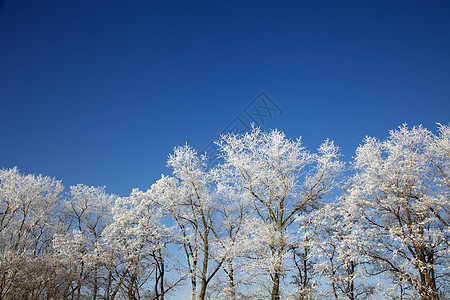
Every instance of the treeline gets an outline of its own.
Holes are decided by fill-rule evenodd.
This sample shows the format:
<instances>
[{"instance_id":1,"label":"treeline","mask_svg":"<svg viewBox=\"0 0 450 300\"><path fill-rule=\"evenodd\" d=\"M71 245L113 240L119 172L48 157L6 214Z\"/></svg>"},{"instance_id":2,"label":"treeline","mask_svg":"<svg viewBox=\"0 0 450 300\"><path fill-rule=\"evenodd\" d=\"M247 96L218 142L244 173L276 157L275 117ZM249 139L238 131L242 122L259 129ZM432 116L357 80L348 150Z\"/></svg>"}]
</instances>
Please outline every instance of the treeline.
<instances>
[{"instance_id":1,"label":"treeline","mask_svg":"<svg viewBox=\"0 0 450 300\"><path fill-rule=\"evenodd\" d=\"M314 152L307 151L300 139L291 140L278 130L266 132L256 128L245 134L226 134L217 143L223 161L212 168L208 167L208 158L186 145L174 149L167 162L172 171L172 176L163 176L146 191L134 190L125 198L106 193L104 188L81 185L71 186L66 192L60 181L49 177L21 174L17 168L0 170L0 299L170 299L176 290L186 289L191 299L427 299L450 299L450 250L449 246L450 180L450 125L439 125L436 134L420 126L411 128L405 125L393 130L385 141L367 137L358 148L352 162L345 163L341 159L340 149L328 139Z\"/></svg>"}]
</instances>

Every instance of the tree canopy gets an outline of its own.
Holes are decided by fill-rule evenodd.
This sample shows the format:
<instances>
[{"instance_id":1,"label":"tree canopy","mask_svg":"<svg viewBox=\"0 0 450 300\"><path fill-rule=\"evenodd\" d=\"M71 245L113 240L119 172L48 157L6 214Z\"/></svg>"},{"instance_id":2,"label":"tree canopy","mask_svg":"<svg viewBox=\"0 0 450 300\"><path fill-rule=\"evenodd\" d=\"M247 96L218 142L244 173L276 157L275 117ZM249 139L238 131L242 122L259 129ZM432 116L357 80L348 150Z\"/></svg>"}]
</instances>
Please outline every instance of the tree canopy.
<instances>
[{"instance_id":1,"label":"tree canopy","mask_svg":"<svg viewBox=\"0 0 450 300\"><path fill-rule=\"evenodd\" d=\"M435 133L420 126L412 127L405 125L391 131L385 140L366 136L351 162L342 161L339 147L332 140L326 140L314 151L306 149L300 138L290 139L280 130L265 131L255 127L247 133L224 135L216 142L222 161L211 168L208 164L208 153L199 153L188 145L176 147L166 163L173 173L161 177L145 191L135 189L127 196L122 197L106 193L105 187L92 187L81 184L69 187L66 193L61 181L41 175L22 174L17 167L0 170L0 299L170 299L175 291L188 287L191 299L406 299L448 299L450 295L450 228L450 125L439 125Z\"/></svg>"}]
</instances>

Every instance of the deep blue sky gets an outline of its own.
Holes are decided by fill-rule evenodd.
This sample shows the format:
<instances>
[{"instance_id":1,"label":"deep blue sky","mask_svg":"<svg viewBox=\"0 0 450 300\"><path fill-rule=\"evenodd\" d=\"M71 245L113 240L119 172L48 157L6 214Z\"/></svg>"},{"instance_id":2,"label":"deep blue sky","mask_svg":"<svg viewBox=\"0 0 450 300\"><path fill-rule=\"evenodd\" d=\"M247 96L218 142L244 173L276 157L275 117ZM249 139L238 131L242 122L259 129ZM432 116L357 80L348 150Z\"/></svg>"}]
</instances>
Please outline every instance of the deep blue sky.
<instances>
[{"instance_id":1,"label":"deep blue sky","mask_svg":"<svg viewBox=\"0 0 450 300\"><path fill-rule=\"evenodd\" d=\"M450 1L444 1L240 1L178 1L9 0L0 2L0 168L17 166L25 173L40 173L61 179L66 186L79 183L106 186L109 192L125 195L134 187L146 189L164 173L171 172L165 166L167 156L175 146L187 143L201 151L238 115L246 122L244 108L262 90L283 110L282 116L273 119L269 125L281 129L291 138L302 136L307 147L312 150L328 137L336 141L348 161L366 134L383 138L393 129L405 122L435 130L435 122L448 123L450 119Z\"/></svg>"}]
</instances>

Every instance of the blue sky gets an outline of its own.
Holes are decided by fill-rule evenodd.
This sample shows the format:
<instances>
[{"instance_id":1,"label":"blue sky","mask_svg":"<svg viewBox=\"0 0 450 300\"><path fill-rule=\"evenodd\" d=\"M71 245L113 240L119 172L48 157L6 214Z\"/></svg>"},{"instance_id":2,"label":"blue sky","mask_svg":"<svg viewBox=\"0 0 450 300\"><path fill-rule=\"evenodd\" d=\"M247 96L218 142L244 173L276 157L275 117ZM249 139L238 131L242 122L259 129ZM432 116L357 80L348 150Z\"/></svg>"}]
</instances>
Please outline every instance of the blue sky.
<instances>
[{"instance_id":1,"label":"blue sky","mask_svg":"<svg viewBox=\"0 0 450 300\"><path fill-rule=\"evenodd\" d=\"M187 143L201 151L238 116L247 124L251 121L243 110L263 90L283 112L267 122L266 127L277 127L291 138L302 136L306 146L313 151L325 138L333 139L342 149L348 161L366 134L383 138L393 129L405 122L435 130L435 122L448 123L450 119L450 1L204 1L177 1L7 0L0 2L0 168L19 167L24 173L40 173L61 179L66 186L79 183L106 187L109 192L126 196L135 186L145 190L163 174L171 171L165 167L167 156L175 146Z\"/></svg>"}]
</instances>

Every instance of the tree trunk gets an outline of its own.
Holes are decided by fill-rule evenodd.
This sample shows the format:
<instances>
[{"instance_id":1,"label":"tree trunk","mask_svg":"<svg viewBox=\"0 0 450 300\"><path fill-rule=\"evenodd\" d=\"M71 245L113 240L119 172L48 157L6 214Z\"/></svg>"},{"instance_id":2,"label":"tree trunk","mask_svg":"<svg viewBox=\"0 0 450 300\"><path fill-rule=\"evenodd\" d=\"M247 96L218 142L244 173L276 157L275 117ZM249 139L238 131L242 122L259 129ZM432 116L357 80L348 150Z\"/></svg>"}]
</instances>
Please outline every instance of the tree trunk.
<instances>
[{"instance_id":1,"label":"tree trunk","mask_svg":"<svg viewBox=\"0 0 450 300\"><path fill-rule=\"evenodd\" d=\"M232 300L236 300L235 288L234 279L234 270L231 258L227 260L228 264L228 273L230 292L230 299Z\"/></svg>"},{"instance_id":2,"label":"tree trunk","mask_svg":"<svg viewBox=\"0 0 450 300\"><path fill-rule=\"evenodd\" d=\"M133 287L136 280L136 276L135 271L134 269L131 273L130 282L129 282L127 291L128 297L129 300L133 300L136 299L133 294Z\"/></svg>"},{"instance_id":3,"label":"tree trunk","mask_svg":"<svg viewBox=\"0 0 450 300\"><path fill-rule=\"evenodd\" d=\"M427 271L423 271L425 272L421 272L420 276L421 278L421 286L420 291L421 299L424 300L429 300L433 299L434 300L438 300L439 298L438 293L435 282L428 273Z\"/></svg>"},{"instance_id":4,"label":"tree trunk","mask_svg":"<svg viewBox=\"0 0 450 300\"><path fill-rule=\"evenodd\" d=\"M97 299L98 287L98 270L97 263L94 268L94 274L93 291L93 298L91 299L95 300Z\"/></svg>"},{"instance_id":5,"label":"tree trunk","mask_svg":"<svg viewBox=\"0 0 450 300\"><path fill-rule=\"evenodd\" d=\"M209 257L209 250L208 243L209 242L205 241L205 246L203 260L203 264L201 278L201 288L199 298L199 300L204 300L206 296L207 278L208 261Z\"/></svg>"},{"instance_id":6,"label":"tree trunk","mask_svg":"<svg viewBox=\"0 0 450 300\"><path fill-rule=\"evenodd\" d=\"M82 278L84 270L84 263L85 262L81 261L81 268L77 284L77 300L80 300L81 298L81 292Z\"/></svg>"},{"instance_id":7,"label":"tree trunk","mask_svg":"<svg viewBox=\"0 0 450 300\"><path fill-rule=\"evenodd\" d=\"M350 272L349 272L352 279L351 279L349 287L349 298L350 300L354 300L355 298L355 289L354 282L355 266L356 268L354 261L350 262Z\"/></svg>"},{"instance_id":8,"label":"tree trunk","mask_svg":"<svg viewBox=\"0 0 450 300\"><path fill-rule=\"evenodd\" d=\"M112 273L110 270L108 273L108 280L106 290L106 300L110 300L112 299L110 295L110 292L112 280Z\"/></svg>"},{"instance_id":9,"label":"tree trunk","mask_svg":"<svg viewBox=\"0 0 450 300\"><path fill-rule=\"evenodd\" d=\"M279 249L277 252L277 259L276 264L274 269L273 284L271 295L271 300L279 300L280 298L280 281L281 275L282 257L283 249Z\"/></svg>"},{"instance_id":10,"label":"tree trunk","mask_svg":"<svg viewBox=\"0 0 450 300\"><path fill-rule=\"evenodd\" d=\"M165 293L164 284L164 271L165 273L164 266L164 261L162 257L161 250L157 250L153 255L156 265L155 286L155 299L162 300L164 300Z\"/></svg>"},{"instance_id":11,"label":"tree trunk","mask_svg":"<svg viewBox=\"0 0 450 300\"><path fill-rule=\"evenodd\" d=\"M274 276L273 279L273 286L271 294L271 300L279 300L280 298L280 274L279 270L275 270Z\"/></svg>"},{"instance_id":12,"label":"tree trunk","mask_svg":"<svg viewBox=\"0 0 450 300\"><path fill-rule=\"evenodd\" d=\"M160 289L161 293L160 300L164 300L165 293L164 286L164 271L165 273L164 266L164 262L162 258L161 253L160 254L160 268L161 266L160 275Z\"/></svg>"},{"instance_id":13,"label":"tree trunk","mask_svg":"<svg viewBox=\"0 0 450 300\"><path fill-rule=\"evenodd\" d=\"M191 299L194 300L196 299L196 277L195 270L191 270Z\"/></svg>"}]
</instances>

